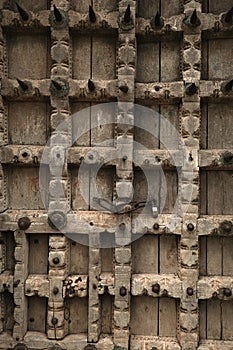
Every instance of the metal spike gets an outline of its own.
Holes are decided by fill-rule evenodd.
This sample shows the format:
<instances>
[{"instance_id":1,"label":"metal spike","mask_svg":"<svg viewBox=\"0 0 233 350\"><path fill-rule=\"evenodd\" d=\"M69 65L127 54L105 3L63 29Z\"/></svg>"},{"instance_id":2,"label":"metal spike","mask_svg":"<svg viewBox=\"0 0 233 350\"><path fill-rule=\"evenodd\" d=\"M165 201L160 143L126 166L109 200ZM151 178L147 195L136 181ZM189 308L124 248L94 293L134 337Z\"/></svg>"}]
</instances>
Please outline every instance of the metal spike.
<instances>
[{"instance_id":1,"label":"metal spike","mask_svg":"<svg viewBox=\"0 0 233 350\"><path fill-rule=\"evenodd\" d=\"M128 5L124 15L124 23L129 24L131 21L131 12L130 5Z\"/></svg>"},{"instance_id":2,"label":"metal spike","mask_svg":"<svg viewBox=\"0 0 233 350\"><path fill-rule=\"evenodd\" d=\"M57 22L62 22L63 18L62 14L61 13L58 8L54 5L54 16Z\"/></svg>"},{"instance_id":3,"label":"metal spike","mask_svg":"<svg viewBox=\"0 0 233 350\"><path fill-rule=\"evenodd\" d=\"M57 90L61 90L62 89L62 85L57 82L53 80L51 80L52 83Z\"/></svg>"},{"instance_id":4,"label":"metal spike","mask_svg":"<svg viewBox=\"0 0 233 350\"><path fill-rule=\"evenodd\" d=\"M233 91L233 80L230 81L226 84L224 88L225 92L229 93Z\"/></svg>"},{"instance_id":5,"label":"metal spike","mask_svg":"<svg viewBox=\"0 0 233 350\"><path fill-rule=\"evenodd\" d=\"M154 19L154 25L159 28L161 28L163 25L164 24L159 12L158 10Z\"/></svg>"},{"instance_id":6,"label":"metal spike","mask_svg":"<svg viewBox=\"0 0 233 350\"><path fill-rule=\"evenodd\" d=\"M96 15L94 11L92 6L90 4L89 9L89 16L90 22L94 23L95 21L96 23Z\"/></svg>"},{"instance_id":7,"label":"metal spike","mask_svg":"<svg viewBox=\"0 0 233 350\"><path fill-rule=\"evenodd\" d=\"M184 19L184 23L189 26L194 28L200 26L201 23L199 18L198 18L196 9L195 8L191 16L188 17Z\"/></svg>"},{"instance_id":8,"label":"metal spike","mask_svg":"<svg viewBox=\"0 0 233 350\"><path fill-rule=\"evenodd\" d=\"M225 18L224 19L226 23L231 24L233 23L233 7L225 14Z\"/></svg>"},{"instance_id":9,"label":"metal spike","mask_svg":"<svg viewBox=\"0 0 233 350\"><path fill-rule=\"evenodd\" d=\"M94 91L95 89L95 85L91 79L89 79L88 82L88 87L90 91Z\"/></svg>"},{"instance_id":10,"label":"metal spike","mask_svg":"<svg viewBox=\"0 0 233 350\"><path fill-rule=\"evenodd\" d=\"M29 87L25 82L19 79L17 79L17 81L19 85L23 91L28 91Z\"/></svg>"},{"instance_id":11,"label":"metal spike","mask_svg":"<svg viewBox=\"0 0 233 350\"><path fill-rule=\"evenodd\" d=\"M15 3L17 7L17 9L23 21L27 21L29 19L29 15L26 10L24 10L16 1Z\"/></svg>"},{"instance_id":12,"label":"metal spike","mask_svg":"<svg viewBox=\"0 0 233 350\"><path fill-rule=\"evenodd\" d=\"M192 84L188 84L186 88L186 94L189 95L193 95L197 92L198 88L195 84L196 83L190 83Z\"/></svg>"},{"instance_id":13,"label":"metal spike","mask_svg":"<svg viewBox=\"0 0 233 350\"><path fill-rule=\"evenodd\" d=\"M119 87L119 91L120 89L123 93L127 93L128 91L128 86L127 85L123 85Z\"/></svg>"}]
</instances>

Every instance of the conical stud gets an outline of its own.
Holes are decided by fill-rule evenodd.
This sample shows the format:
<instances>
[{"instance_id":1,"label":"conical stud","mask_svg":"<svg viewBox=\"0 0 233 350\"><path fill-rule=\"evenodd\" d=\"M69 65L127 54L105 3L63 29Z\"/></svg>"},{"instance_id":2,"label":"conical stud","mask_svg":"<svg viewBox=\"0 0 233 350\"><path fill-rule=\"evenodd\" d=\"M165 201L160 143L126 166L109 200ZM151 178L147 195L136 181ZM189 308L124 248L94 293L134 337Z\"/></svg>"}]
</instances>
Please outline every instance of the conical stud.
<instances>
[{"instance_id":1,"label":"conical stud","mask_svg":"<svg viewBox=\"0 0 233 350\"><path fill-rule=\"evenodd\" d=\"M95 85L91 79L89 79L88 82L88 88L90 91L94 91L95 89Z\"/></svg>"},{"instance_id":2,"label":"conical stud","mask_svg":"<svg viewBox=\"0 0 233 350\"><path fill-rule=\"evenodd\" d=\"M189 83L191 84L187 84L186 89L186 94L192 96L190 95L194 95L198 90L198 87L194 84L196 83Z\"/></svg>"},{"instance_id":3,"label":"conical stud","mask_svg":"<svg viewBox=\"0 0 233 350\"><path fill-rule=\"evenodd\" d=\"M26 92L27 91L29 90L29 86L23 81L19 79L17 79L17 81L22 90Z\"/></svg>"},{"instance_id":4,"label":"conical stud","mask_svg":"<svg viewBox=\"0 0 233 350\"><path fill-rule=\"evenodd\" d=\"M158 28L162 28L164 24L164 22L160 15L159 11L158 10L154 19L154 26Z\"/></svg>"},{"instance_id":5,"label":"conical stud","mask_svg":"<svg viewBox=\"0 0 233 350\"><path fill-rule=\"evenodd\" d=\"M131 21L131 12L130 5L128 5L124 15L124 20L123 20L125 24L129 24Z\"/></svg>"},{"instance_id":6,"label":"conical stud","mask_svg":"<svg viewBox=\"0 0 233 350\"><path fill-rule=\"evenodd\" d=\"M228 24L233 24L233 7L225 14L224 18L224 22Z\"/></svg>"},{"instance_id":7,"label":"conical stud","mask_svg":"<svg viewBox=\"0 0 233 350\"><path fill-rule=\"evenodd\" d=\"M96 15L94 11L92 6L90 4L89 9L89 16L90 22L94 23L95 21L96 23Z\"/></svg>"},{"instance_id":8,"label":"conical stud","mask_svg":"<svg viewBox=\"0 0 233 350\"><path fill-rule=\"evenodd\" d=\"M16 6L22 20L24 21L28 21L29 17L29 15L26 10L21 7L17 2L15 2Z\"/></svg>"},{"instance_id":9,"label":"conical stud","mask_svg":"<svg viewBox=\"0 0 233 350\"><path fill-rule=\"evenodd\" d=\"M60 90L62 89L62 85L57 82L53 80L51 80L52 83L55 88L55 89Z\"/></svg>"},{"instance_id":10,"label":"conical stud","mask_svg":"<svg viewBox=\"0 0 233 350\"><path fill-rule=\"evenodd\" d=\"M222 92L228 94L232 92L233 92L233 79L231 80L225 84L222 85Z\"/></svg>"},{"instance_id":11,"label":"conical stud","mask_svg":"<svg viewBox=\"0 0 233 350\"><path fill-rule=\"evenodd\" d=\"M201 22L198 16L197 17L197 13L196 9L195 9L192 14L192 15L187 17L184 19L184 23L190 27L194 27L193 28L200 26Z\"/></svg>"},{"instance_id":12,"label":"conical stud","mask_svg":"<svg viewBox=\"0 0 233 350\"><path fill-rule=\"evenodd\" d=\"M119 87L119 90L126 94L128 91L129 90L127 85L123 85Z\"/></svg>"},{"instance_id":13,"label":"conical stud","mask_svg":"<svg viewBox=\"0 0 233 350\"><path fill-rule=\"evenodd\" d=\"M63 18L63 17L59 9L54 5L54 16L57 22L62 22Z\"/></svg>"}]
</instances>

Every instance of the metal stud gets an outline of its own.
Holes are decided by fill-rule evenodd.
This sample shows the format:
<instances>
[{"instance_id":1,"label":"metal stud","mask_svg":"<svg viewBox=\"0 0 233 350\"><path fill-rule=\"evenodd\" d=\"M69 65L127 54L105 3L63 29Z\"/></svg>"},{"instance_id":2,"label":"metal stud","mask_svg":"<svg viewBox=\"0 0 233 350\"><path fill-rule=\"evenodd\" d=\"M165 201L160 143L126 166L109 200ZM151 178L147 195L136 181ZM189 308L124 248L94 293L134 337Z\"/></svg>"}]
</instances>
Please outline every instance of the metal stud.
<instances>
[{"instance_id":1,"label":"metal stud","mask_svg":"<svg viewBox=\"0 0 233 350\"><path fill-rule=\"evenodd\" d=\"M223 234L224 233L231 233L232 229L233 229L233 225L231 221L227 220L224 220L224 221L220 223L219 227Z\"/></svg>"},{"instance_id":2,"label":"metal stud","mask_svg":"<svg viewBox=\"0 0 233 350\"><path fill-rule=\"evenodd\" d=\"M56 81L55 80L51 80L51 82L55 88L55 89L59 91L62 90L62 85Z\"/></svg>"},{"instance_id":3,"label":"metal stud","mask_svg":"<svg viewBox=\"0 0 233 350\"><path fill-rule=\"evenodd\" d=\"M54 287L53 290L53 294L56 295L59 293L59 288L58 287Z\"/></svg>"},{"instance_id":4,"label":"metal stud","mask_svg":"<svg viewBox=\"0 0 233 350\"><path fill-rule=\"evenodd\" d=\"M59 264L60 260L58 257L54 257L53 259L53 263L56 265Z\"/></svg>"},{"instance_id":5,"label":"metal stud","mask_svg":"<svg viewBox=\"0 0 233 350\"><path fill-rule=\"evenodd\" d=\"M232 163L233 159L233 154L231 152L227 151L225 152L224 152L223 156L222 154L223 161L225 164L229 164Z\"/></svg>"},{"instance_id":6,"label":"metal stud","mask_svg":"<svg viewBox=\"0 0 233 350\"><path fill-rule=\"evenodd\" d=\"M124 15L124 19L123 20L125 24L129 24L131 21L131 12L130 5L128 5Z\"/></svg>"},{"instance_id":7,"label":"metal stud","mask_svg":"<svg viewBox=\"0 0 233 350\"><path fill-rule=\"evenodd\" d=\"M196 94L198 90L198 88L195 83L189 83L191 84L187 84L186 87L186 94L190 96Z\"/></svg>"},{"instance_id":8,"label":"metal stud","mask_svg":"<svg viewBox=\"0 0 233 350\"><path fill-rule=\"evenodd\" d=\"M233 79L231 80L224 85L223 84L222 89L223 93L229 94L229 93L233 92Z\"/></svg>"},{"instance_id":9,"label":"metal stud","mask_svg":"<svg viewBox=\"0 0 233 350\"><path fill-rule=\"evenodd\" d=\"M58 324L58 319L55 317L53 317L51 321L51 322L54 326Z\"/></svg>"},{"instance_id":10,"label":"metal stud","mask_svg":"<svg viewBox=\"0 0 233 350\"><path fill-rule=\"evenodd\" d=\"M193 231L195 227L194 226L192 223L189 223L187 226L188 231Z\"/></svg>"},{"instance_id":11,"label":"metal stud","mask_svg":"<svg viewBox=\"0 0 233 350\"><path fill-rule=\"evenodd\" d=\"M95 23L96 21L96 15L94 11L92 6L90 4L89 9L89 18L90 22Z\"/></svg>"},{"instance_id":12,"label":"metal stud","mask_svg":"<svg viewBox=\"0 0 233 350\"><path fill-rule=\"evenodd\" d=\"M29 86L23 81L19 79L17 79L17 81L21 89L25 92L29 90Z\"/></svg>"},{"instance_id":13,"label":"metal stud","mask_svg":"<svg viewBox=\"0 0 233 350\"><path fill-rule=\"evenodd\" d=\"M128 91L129 90L127 85L122 85L124 86L120 86L119 89L120 90L124 93L126 94Z\"/></svg>"},{"instance_id":14,"label":"metal stud","mask_svg":"<svg viewBox=\"0 0 233 350\"><path fill-rule=\"evenodd\" d=\"M121 297L122 295L122 297L126 296L127 292L127 290L123 285L120 289L119 293Z\"/></svg>"},{"instance_id":15,"label":"metal stud","mask_svg":"<svg viewBox=\"0 0 233 350\"><path fill-rule=\"evenodd\" d=\"M192 287L188 287L186 291L188 296L193 296L194 292L194 291Z\"/></svg>"},{"instance_id":16,"label":"metal stud","mask_svg":"<svg viewBox=\"0 0 233 350\"><path fill-rule=\"evenodd\" d=\"M161 16L160 15L159 11L158 10L155 16L151 21L151 27L155 29L160 29L164 26L164 22Z\"/></svg>"},{"instance_id":17,"label":"metal stud","mask_svg":"<svg viewBox=\"0 0 233 350\"><path fill-rule=\"evenodd\" d=\"M227 24L232 25L233 23L233 6L227 13L222 16L222 22Z\"/></svg>"},{"instance_id":18,"label":"metal stud","mask_svg":"<svg viewBox=\"0 0 233 350\"><path fill-rule=\"evenodd\" d=\"M157 283L152 285L152 289L153 293L154 293L158 294L160 291L160 285Z\"/></svg>"},{"instance_id":19,"label":"metal stud","mask_svg":"<svg viewBox=\"0 0 233 350\"><path fill-rule=\"evenodd\" d=\"M62 14L61 13L58 8L54 5L54 16L57 22L62 22L63 18Z\"/></svg>"},{"instance_id":20,"label":"metal stud","mask_svg":"<svg viewBox=\"0 0 233 350\"><path fill-rule=\"evenodd\" d=\"M95 89L95 85L91 79L89 79L88 82L88 88L92 93Z\"/></svg>"},{"instance_id":21,"label":"metal stud","mask_svg":"<svg viewBox=\"0 0 233 350\"><path fill-rule=\"evenodd\" d=\"M17 2L15 2L16 6L22 20L24 21L28 21L29 17L29 15L26 10L21 7Z\"/></svg>"},{"instance_id":22,"label":"metal stud","mask_svg":"<svg viewBox=\"0 0 233 350\"><path fill-rule=\"evenodd\" d=\"M159 224L157 223L156 222L153 226L154 231L155 230L158 230L159 228Z\"/></svg>"},{"instance_id":23,"label":"metal stud","mask_svg":"<svg viewBox=\"0 0 233 350\"><path fill-rule=\"evenodd\" d=\"M30 227L31 223L30 219L27 217L23 217L19 219L18 222L18 226L20 230L26 230Z\"/></svg>"},{"instance_id":24,"label":"metal stud","mask_svg":"<svg viewBox=\"0 0 233 350\"><path fill-rule=\"evenodd\" d=\"M195 8L191 16L186 17L183 22L188 26L191 27L195 28L196 27L200 26L201 22L197 15L197 12Z\"/></svg>"},{"instance_id":25,"label":"metal stud","mask_svg":"<svg viewBox=\"0 0 233 350\"><path fill-rule=\"evenodd\" d=\"M232 292L230 288L225 288L224 291L224 296L229 297L232 295Z\"/></svg>"}]
</instances>

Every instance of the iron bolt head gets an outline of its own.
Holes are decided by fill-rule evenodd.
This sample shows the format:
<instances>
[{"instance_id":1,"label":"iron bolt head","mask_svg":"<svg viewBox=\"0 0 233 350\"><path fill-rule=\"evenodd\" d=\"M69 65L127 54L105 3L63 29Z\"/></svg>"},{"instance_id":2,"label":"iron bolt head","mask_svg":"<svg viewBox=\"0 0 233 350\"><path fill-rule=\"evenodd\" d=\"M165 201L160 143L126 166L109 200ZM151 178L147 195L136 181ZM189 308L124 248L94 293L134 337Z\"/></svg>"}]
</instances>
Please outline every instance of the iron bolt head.
<instances>
[{"instance_id":1,"label":"iron bolt head","mask_svg":"<svg viewBox=\"0 0 233 350\"><path fill-rule=\"evenodd\" d=\"M58 257L54 257L53 259L53 263L56 265L59 264L60 260Z\"/></svg>"},{"instance_id":2,"label":"iron bolt head","mask_svg":"<svg viewBox=\"0 0 233 350\"><path fill-rule=\"evenodd\" d=\"M59 293L59 288L58 287L54 287L53 290L53 294L56 295Z\"/></svg>"},{"instance_id":3,"label":"iron bolt head","mask_svg":"<svg viewBox=\"0 0 233 350\"><path fill-rule=\"evenodd\" d=\"M232 294L232 292L230 288L225 288L224 290L224 294L226 297L230 297Z\"/></svg>"},{"instance_id":4,"label":"iron bolt head","mask_svg":"<svg viewBox=\"0 0 233 350\"><path fill-rule=\"evenodd\" d=\"M158 223L154 223L153 228L154 230L158 230L159 228L159 224Z\"/></svg>"},{"instance_id":5,"label":"iron bolt head","mask_svg":"<svg viewBox=\"0 0 233 350\"><path fill-rule=\"evenodd\" d=\"M53 325L57 325L58 323L58 319L55 317L53 317L51 321L51 322Z\"/></svg>"},{"instance_id":6,"label":"iron bolt head","mask_svg":"<svg viewBox=\"0 0 233 350\"><path fill-rule=\"evenodd\" d=\"M119 291L120 295L121 296L123 297L126 296L127 292L127 290L123 285L120 289L120 293Z\"/></svg>"},{"instance_id":7,"label":"iron bolt head","mask_svg":"<svg viewBox=\"0 0 233 350\"><path fill-rule=\"evenodd\" d=\"M227 232L225 233L230 233L232 230L233 226L231 221L224 220L226 221L223 221L220 225L223 231Z\"/></svg>"},{"instance_id":8,"label":"iron bolt head","mask_svg":"<svg viewBox=\"0 0 233 350\"><path fill-rule=\"evenodd\" d=\"M160 292L160 286L157 282L156 284L153 284L152 287L152 291L157 294Z\"/></svg>"},{"instance_id":9,"label":"iron bolt head","mask_svg":"<svg viewBox=\"0 0 233 350\"><path fill-rule=\"evenodd\" d=\"M194 293L194 291L192 287L188 287L186 291L187 291L187 295L190 296L192 296Z\"/></svg>"},{"instance_id":10,"label":"iron bolt head","mask_svg":"<svg viewBox=\"0 0 233 350\"><path fill-rule=\"evenodd\" d=\"M30 219L27 217L23 217L19 219L18 222L18 226L20 230L26 230L30 227L31 223Z\"/></svg>"},{"instance_id":11,"label":"iron bolt head","mask_svg":"<svg viewBox=\"0 0 233 350\"><path fill-rule=\"evenodd\" d=\"M194 226L192 223L189 223L187 226L188 231L193 231L195 227Z\"/></svg>"}]
</instances>

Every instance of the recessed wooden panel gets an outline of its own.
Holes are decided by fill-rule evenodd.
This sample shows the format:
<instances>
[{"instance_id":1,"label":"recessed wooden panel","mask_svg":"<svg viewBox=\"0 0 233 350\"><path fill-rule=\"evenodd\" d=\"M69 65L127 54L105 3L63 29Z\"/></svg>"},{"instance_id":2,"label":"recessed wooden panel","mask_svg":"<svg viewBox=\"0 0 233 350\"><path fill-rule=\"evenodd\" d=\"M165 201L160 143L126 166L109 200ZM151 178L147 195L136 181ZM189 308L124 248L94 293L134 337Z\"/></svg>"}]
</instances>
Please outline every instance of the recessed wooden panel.
<instances>
[{"instance_id":1,"label":"recessed wooden panel","mask_svg":"<svg viewBox=\"0 0 233 350\"><path fill-rule=\"evenodd\" d=\"M14 232L10 231L7 232L3 232L2 231L0 241L1 239L1 245L2 257L0 261L1 271L11 271L9 272L14 273L15 264L15 260L14 253L15 247Z\"/></svg>"},{"instance_id":2,"label":"recessed wooden panel","mask_svg":"<svg viewBox=\"0 0 233 350\"><path fill-rule=\"evenodd\" d=\"M36 167L28 168L30 167L5 167L6 171L8 186L9 209L44 209L44 206L42 202L40 193L39 188L39 169ZM44 187L48 189L48 180L45 176L42 180L44 183Z\"/></svg>"},{"instance_id":3,"label":"recessed wooden panel","mask_svg":"<svg viewBox=\"0 0 233 350\"><path fill-rule=\"evenodd\" d=\"M177 303L175 299L165 298L158 299L146 296L140 297L132 297L131 302L131 321L130 319L131 333L133 335L156 336L171 337L176 337L177 327Z\"/></svg>"},{"instance_id":4,"label":"recessed wooden panel","mask_svg":"<svg viewBox=\"0 0 233 350\"><path fill-rule=\"evenodd\" d=\"M176 274L178 271L178 239L176 236L172 235L161 235L159 238L159 248L160 246L159 253L159 273L163 274L168 273L172 273Z\"/></svg>"},{"instance_id":5,"label":"recessed wooden panel","mask_svg":"<svg viewBox=\"0 0 233 350\"><path fill-rule=\"evenodd\" d=\"M49 130L48 121L48 105L43 102L9 102L8 117L8 121L9 143L11 144L42 145L46 144L47 139Z\"/></svg>"},{"instance_id":6,"label":"recessed wooden panel","mask_svg":"<svg viewBox=\"0 0 233 350\"><path fill-rule=\"evenodd\" d=\"M232 275L233 257L233 237L225 237L210 236L206 237L202 237L200 240L200 275L221 275L228 276Z\"/></svg>"},{"instance_id":7,"label":"recessed wooden panel","mask_svg":"<svg viewBox=\"0 0 233 350\"><path fill-rule=\"evenodd\" d=\"M1 311L3 316L5 317L1 319L2 323L2 330L10 335L12 335L15 322L14 319L14 298L13 294L12 294L7 291L6 291L0 295L1 300L2 309Z\"/></svg>"},{"instance_id":8,"label":"recessed wooden panel","mask_svg":"<svg viewBox=\"0 0 233 350\"><path fill-rule=\"evenodd\" d=\"M145 42L138 40L137 49L137 55L136 78L137 82L147 83L154 82L164 82L180 80L180 49L179 38L172 41L168 40L165 42Z\"/></svg>"},{"instance_id":9,"label":"recessed wooden panel","mask_svg":"<svg viewBox=\"0 0 233 350\"><path fill-rule=\"evenodd\" d=\"M132 243L132 273L139 273L137 274L146 273L157 274L158 272L159 259L158 242L158 237L153 235L144 235L144 236L138 239Z\"/></svg>"},{"instance_id":10,"label":"recessed wooden panel","mask_svg":"<svg viewBox=\"0 0 233 350\"><path fill-rule=\"evenodd\" d=\"M85 245L78 243L74 241L70 241L70 274L86 274L88 273L89 255L89 249L87 245ZM81 241L81 239L80 235L79 237ZM78 241L77 236L75 236Z\"/></svg>"},{"instance_id":11,"label":"recessed wooden panel","mask_svg":"<svg viewBox=\"0 0 233 350\"><path fill-rule=\"evenodd\" d=\"M115 247L115 236L111 234L107 233L101 233L100 236L100 246L104 248L101 248L100 250L101 264L101 271L104 272L113 272L114 262L114 248L112 247Z\"/></svg>"},{"instance_id":12,"label":"recessed wooden panel","mask_svg":"<svg viewBox=\"0 0 233 350\"><path fill-rule=\"evenodd\" d=\"M35 234L29 236L29 263L28 261L29 274L47 274L48 270L48 255L49 251L48 244L48 236L49 235Z\"/></svg>"},{"instance_id":13,"label":"recessed wooden panel","mask_svg":"<svg viewBox=\"0 0 233 350\"><path fill-rule=\"evenodd\" d=\"M226 12L231 9L232 5L232 0L224 0L220 1L216 0L203 0L202 5L203 3L203 12L208 12L216 14L219 14L223 12Z\"/></svg>"},{"instance_id":14,"label":"recessed wooden panel","mask_svg":"<svg viewBox=\"0 0 233 350\"><path fill-rule=\"evenodd\" d=\"M39 332L46 333L46 320L47 304L47 300L46 298L36 297L29 297L28 300L28 330L31 331L35 331Z\"/></svg>"},{"instance_id":15,"label":"recessed wooden panel","mask_svg":"<svg viewBox=\"0 0 233 350\"><path fill-rule=\"evenodd\" d=\"M201 144L202 148L207 149L222 149L233 148L233 138L232 140L233 128L232 118L233 110L233 103L230 101L226 103L204 103L202 106L202 117L201 140Z\"/></svg>"},{"instance_id":16,"label":"recessed wooden panel","mask_svg":"<svg viewBox=\"0 0 233 350\"><path fill-rule=\"evenodd\" d=\"M231 79L232 77L232 70L231 68L233 64L233 57L230 53L231 48L233 44L233 38L226 38L224 39L217 39L203 40L202 61L203 62L202 67L202 79L216 80Z\"/></svg>"},{"instance_id":17,"label":"recessed wooden panel","mask_svg":"<svg viewBox=\"0 0 233 350\"><path fill-rule=\"evenodd\" d=\"M87 323L88 307L88 303L87 298L78 298L77 297L69 299L70 313L69 334L74 334L87 333Z\"/></svg>"},{"instance_id":18,"label":"recessed wooden panel","mask_svg":"<svg viewBox=\"0 0 233 350\"><path fill-rule=\"evenodd\" d=\"M90 36L77 34L73 34L73 78L76 79L85 80L90 78L103 80L114 79L116 74L116 37L106 36Z\"/></svg>"},{"instance_id":19,"label":"recessed wooden panel","mask_svg":"<svg viewBox=\"0 0 233 350\"><path fill-rule=\"evenodd\" d=\"M72 122L73 146L91 146L91 107L90 109L91 104L88 102L74 102L71 104Z\"/></svg>"},{"instance_id":20,"label":"recessed wooden panel","mask_svg":"<svg viewBox=\"0 0 233 350\"><path fill-rule=\"evenodd\" d=\"M93 6L96 11L105 11L107 12L112 11L116 11L118 7L118 0L93 0Z\"/></svg>"},{"instance_id":21,"label":"recessed wooden panel","mask_svg":"<svg viewBox=\"0 0 233 350\"><path fill-rule=\"evenodd\" d=\"M39 0L41 1L35 0L29 0L31 1L25 0L21 0L17 1L19 5L23 7L26 11L27 10L37 13L36 12L43 10L45 10L49 9L49 0Z\"/></svg>"},{"instance_id":22,"label":"recessed wooden panel","mask_svg":"<svg viewBox=\"0 0 233 350\"><path fill-rule=\"evenodd\" d=\"M9 78L14 79L18 78L21 79L46 79L49 75L48 48L49 39L48 39L47 35L41 34L35 34L31 35L27 33L12 33L7 35L8 55L8 74Z\"/></svg>"},{"instance_id":23,"label":"recessed wooden panel","mask_svg":"<svg viewBox=\"0 0 233 350\"><path fill-rule=\"evenodd\" d=\"M89 210L90 196L90 170L88 166L86 166L82 168L82 174L79 175L79 167L73 167L70 169L71 177L71 187L72 209L75 210ZM81 177L82 181L79 181L79 176Z\"/></svg>"},{"instance_id":24,"label":"recessed wooden panel","mask_svg":"<svg viewBox=\"0 0 233 350\"><path fill-rule=\"evenodd\" d=\"M112 334L112 330L113 310L113 304L114 298L113 296L104 294L105 295L100 295L101 315L101 333L104 334Z\"/></svg>"},{"instance_id":25,"label":"recessed wooden panel","mask_svg":"<svg viewBox=\"0 0 233 350\"><path fill-rule=\"evenodd\" d=\"M201 214L206 215L204 214L213 215L222 215L229 214L229 215L233 213L232 200L233 202L233 192L231 191L233 184L233 171L201 171L201 193L200 200Z\"/></svg>"},{"instance_id":26,"label":"recessed wooden panel","mask_svg":"<svg viewBox=\"0 0 233 350\"><path fill-rule=\"evenodd\" d=\"M232 330L233 312L233 304L232 300L228 301L224 300L224 301L216 299L211 299L209 300L204 300L200 302L200 335L201 339L216 340L233 340Z\"/></svg>"},{"instance_id":27,"label":"recessed wooden panel","mask_svg":"<svg viewBox=\"0 0 233 350\"><path fill-rule=\"evenodd\" d=\"M181 10L181 1L179 0L173 0L169 1L169 5L166 0L161 0L163 1L157 0L152 1L150 0L141 0L137 2L138 6L137 13L138 11L138 17L151 18L156 15L156 12L159 11L163 17L168 17L179 14Z\"/></svg>"}]
</instances>

